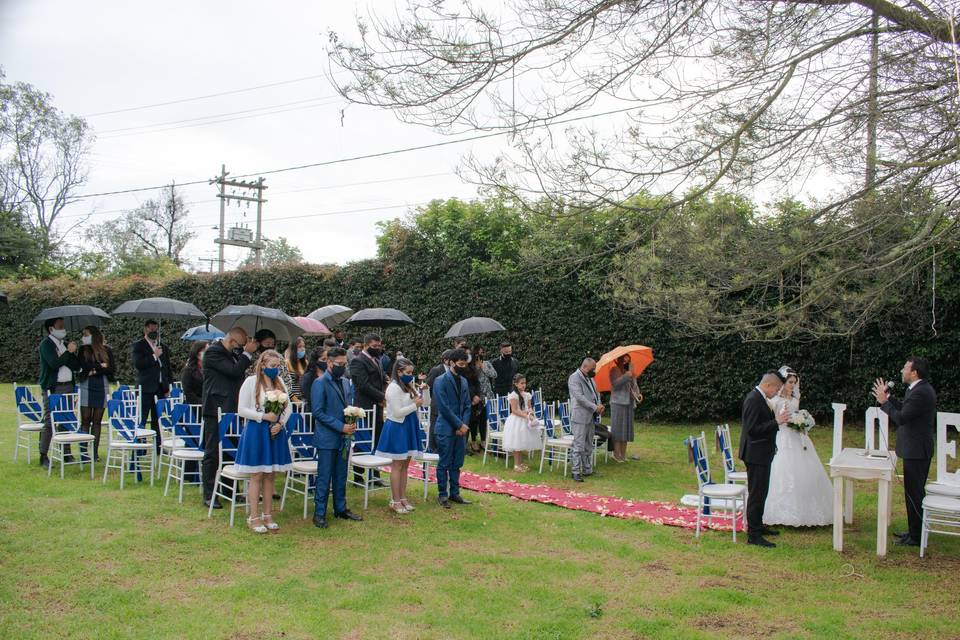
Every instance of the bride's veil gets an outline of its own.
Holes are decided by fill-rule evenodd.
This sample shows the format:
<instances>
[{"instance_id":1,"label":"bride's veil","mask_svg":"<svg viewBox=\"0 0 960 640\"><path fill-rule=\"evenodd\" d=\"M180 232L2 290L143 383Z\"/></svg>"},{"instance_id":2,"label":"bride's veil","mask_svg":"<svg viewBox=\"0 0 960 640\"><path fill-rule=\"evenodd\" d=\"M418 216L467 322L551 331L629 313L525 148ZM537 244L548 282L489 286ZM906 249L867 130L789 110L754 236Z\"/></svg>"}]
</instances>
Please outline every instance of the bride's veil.
<instances>
[{"instance_id":1,"label":"bride's veil","mask_svg":"<svg viewBox=\"0 0 960 640\"><path fill-rule=\"evenodd\" d=\"M777 370L781 377L785 382L789 376L792 375L796 377L797 381L793 389L793 398L799 401L800 397L800 379L798 374L789 365L784 365Z\"/></svg>"}]
</instances>

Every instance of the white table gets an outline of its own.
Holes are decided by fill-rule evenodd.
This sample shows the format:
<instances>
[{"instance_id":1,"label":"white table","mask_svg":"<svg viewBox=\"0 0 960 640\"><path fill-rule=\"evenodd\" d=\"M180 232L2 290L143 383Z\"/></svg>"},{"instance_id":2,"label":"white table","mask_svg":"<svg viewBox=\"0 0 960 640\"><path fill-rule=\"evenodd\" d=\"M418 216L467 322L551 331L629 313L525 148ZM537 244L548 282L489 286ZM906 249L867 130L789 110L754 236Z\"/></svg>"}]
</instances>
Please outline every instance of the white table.
<instances>
[{"instance_id":1,"label":"white table","mask_svg":"<svg viewBox=\"0 0 960 640\"><path fill-rule=\"evenodd\" d=\"M866 449L844 448L828 463L834 486L833 547L836 551L843 551L843 523L852 523L853 515L853 480L878 481L877 556L885 556L887 551L887 531L890 521L892 501L891 484L895 476L896 454L892 451L887 452L889 458L883 459L866 457Z\"/></svg>"}]
</instances>

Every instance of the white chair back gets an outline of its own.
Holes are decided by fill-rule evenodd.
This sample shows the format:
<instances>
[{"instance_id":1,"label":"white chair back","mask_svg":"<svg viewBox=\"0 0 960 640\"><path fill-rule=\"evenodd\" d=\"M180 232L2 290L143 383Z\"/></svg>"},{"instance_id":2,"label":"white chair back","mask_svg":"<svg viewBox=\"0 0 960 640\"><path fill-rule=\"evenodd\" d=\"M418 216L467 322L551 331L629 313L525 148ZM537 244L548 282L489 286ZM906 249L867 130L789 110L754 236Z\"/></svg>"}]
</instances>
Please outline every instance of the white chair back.
<instances>
[{"instance_id":1,"label":"white chair back","mask_svg":"<svg viewBox=\"0 0 960 640\"><path fill-rule=\"evenodd\" d=\"M835 458L842 452L843 424L843 414L846 409L846 405L841 403L832 403L834 414L833 440L832 447L832 457Z\"/></svg>"},{"instance_id":2,"label":"white chair back","mask_svg":"<svg viewBox=\"0 0 960 640\"><path fill-rule=\"evenodd\" d=\"M79 393L68 393L66 394L51 394L49 402L52 429L54 434L61 433L76 433L80 431L79 408Z\"/></svg>"},{"instance_id":3,"label":"white chair back","mask_svg":"<svg viewBox=\"0 0 960 640\"><path fill-rule=\"evenodd\" d=\"M865 448L868 450L889 450L889 419L886 413L882 411L879 407L874 406L867 409L865 415ZM879 430L877 427L879 423Z\"/></svg>"},{"instance_id":4,"label":"white chair back","mask_svg":"<svg viewBox=\"0 0 960 640\"><path fill-rule=\"evenodd\" d=\"M957 441L948 441L947 435L949 426L960 431L960 413L937 412L936 471L936 482L941 484L960 485L960 468L952 472L948 472L947 457L957 460Z\"/></svg>"},{"instance_id":5,"label":"white chair back","mask_svg":"<svg viewBox=\"0 0 960 640\"><path fill-rule=\"evenodd\" d=\"M38 385L21 385L15 382L13 384L16 407L17 424L20 426L27 424L37 424L42 422L43 415L42 396L42 391Z\"/></svg>"}]
</instances>

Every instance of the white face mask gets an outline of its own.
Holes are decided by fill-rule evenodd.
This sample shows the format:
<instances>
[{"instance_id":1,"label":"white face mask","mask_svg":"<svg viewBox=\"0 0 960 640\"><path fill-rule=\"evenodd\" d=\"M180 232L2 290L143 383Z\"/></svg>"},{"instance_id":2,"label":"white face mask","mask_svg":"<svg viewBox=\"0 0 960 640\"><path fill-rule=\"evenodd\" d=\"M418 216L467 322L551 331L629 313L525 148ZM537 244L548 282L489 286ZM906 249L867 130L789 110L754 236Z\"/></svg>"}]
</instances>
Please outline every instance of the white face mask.
<instances>
[{"instance_id":1,"label":"white face mask","mask_svg":"<svg viewBox=\"0 0 960 640\"><path fill-rule=\"evenodd\" d=\"M51 335L59 340L63 340L67 335L67 331L64 329L57 329L55 328L51 330Z\"/></svg>"},{"instance_id":2,"label":"white face mask","mask_svg":"<svg viewBox=\"0 0 960 640\"><path fill-rule=\"evenodd\" d=\"M92 345L92 336L88 335L84 335L83 337L82 335L81 341L82 345L88 346Z\"/></svg>"}]
</instances>

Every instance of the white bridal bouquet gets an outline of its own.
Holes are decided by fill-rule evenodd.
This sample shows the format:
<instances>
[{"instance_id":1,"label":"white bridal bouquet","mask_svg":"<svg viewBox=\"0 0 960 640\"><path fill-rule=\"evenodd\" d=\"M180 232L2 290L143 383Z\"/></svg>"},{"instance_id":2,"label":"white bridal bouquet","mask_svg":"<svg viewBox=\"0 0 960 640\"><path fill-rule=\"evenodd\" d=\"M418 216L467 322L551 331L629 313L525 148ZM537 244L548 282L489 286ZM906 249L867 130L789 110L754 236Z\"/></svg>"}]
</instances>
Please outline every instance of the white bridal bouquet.
<instances>
[{"instance_id":1,"label":"white bridal bouquet","mask_svg":"<svg viewBox=\"0 0 960 640\"><path fill-rule=\"evenodd\" d=\"M344 424L355 425L358 419L365 417L366 413L362 408L350 405L344 408ZM343 456L345 460L348 457L350 448L349 441L352 440L352 435L348 435L344 435L347 441L347 445L343 449Z\"/></svg>"},{"instance_id":2,"label":"white bridal bouquet","mask_svg":"<svg viewBox=\"0 0 960 640\"><path fill-rule=\"evenodd\" d=\"M802 433L806 433L815 426L815 421L811 414L806 410L799 410L791 415L787 422L787 426Z\"/></svg>"},{"instance_id":3,"label":"white bridal bouquet","mask_svg":"<svg viewBox=\"0 0 960 640\"><path fill-rule=\"evenodd\" d=\"M287 394L280 390L270 390L265 392L266 401L264 405L265 412L274 414L279 417L283 412L289 400ZM271 439L276 438L279 432L276 434L271 433Z\"/></svg>"}]
</instances>

